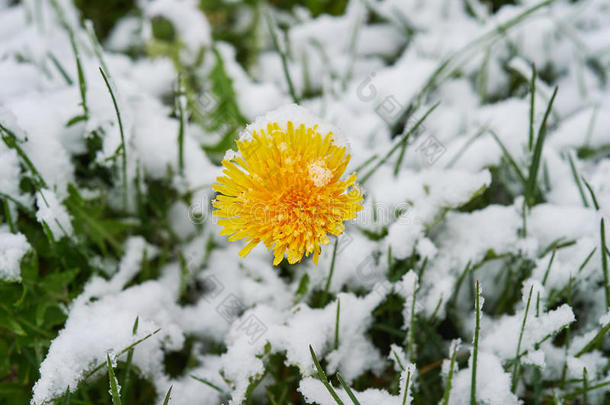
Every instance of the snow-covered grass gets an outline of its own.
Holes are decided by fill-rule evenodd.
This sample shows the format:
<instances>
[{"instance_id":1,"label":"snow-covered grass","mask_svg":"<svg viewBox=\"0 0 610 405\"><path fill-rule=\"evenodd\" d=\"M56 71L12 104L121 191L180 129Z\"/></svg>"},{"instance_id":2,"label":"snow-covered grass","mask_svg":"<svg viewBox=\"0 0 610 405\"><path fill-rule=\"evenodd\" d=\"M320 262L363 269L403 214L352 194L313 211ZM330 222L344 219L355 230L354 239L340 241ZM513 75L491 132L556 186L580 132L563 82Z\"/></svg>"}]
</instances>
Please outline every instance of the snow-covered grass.
<instances>
[{"instance_id":1,"label":"snow-covered grass","mask_svg":"<svg viewBox=\"0 0 610 405\"><path fill-rule=\"evenodd\" d=\"M610 0L523 0L497 8L476 0L353 0L323 9L322 1L279 8L262 1L141 0L124 15L94 27L69 0L0 0L0 404L221 404L600 404L610 402L610 248ZM347 173L356 172L364 198L362 210L340 236L324 247L316 266L309 257L296 264L272 265L273 255L260 244L243 260L238 254L245 243L228 241L211 212L221 160L236 158L235 141L271 117L279 122L326 123L352 154Z\"/></svg>"}]
</instances>

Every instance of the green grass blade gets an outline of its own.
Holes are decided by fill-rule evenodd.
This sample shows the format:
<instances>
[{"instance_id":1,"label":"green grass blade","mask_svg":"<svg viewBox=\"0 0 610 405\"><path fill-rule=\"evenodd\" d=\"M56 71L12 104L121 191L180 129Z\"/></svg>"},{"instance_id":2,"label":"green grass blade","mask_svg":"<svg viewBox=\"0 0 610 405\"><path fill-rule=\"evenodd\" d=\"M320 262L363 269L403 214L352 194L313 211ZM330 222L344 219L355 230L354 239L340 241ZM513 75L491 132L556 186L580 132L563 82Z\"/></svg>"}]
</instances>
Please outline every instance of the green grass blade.
<instances>
[{"instance_id":1,"label":"green grass blade","mask_svg":"<svg viewBox=\"0 0 610 405\"><path fill-rule=\"evenodd\" d=\"M170 386L164 400L163 405L168 405L169 403L172 390L173 386Z\"/></svg>"},{"instance_id":2,"label":"green grass blade","mask_svg":"<svg viewBox=\"0 0 610 405\"><path fill-rule=\"evenodd\" d=\"M61 64L57 58L49 51L48 56L51 61L64 80L65 80L67 85L71 86L73 85L73 81Z\"/></svg>"},{"instance_id":3,"label":"green grass blade","mask_svg":"<svg viewBox=\"0 0 610 405\"><path fill-rule=\"evenodd\" d=\"M349 386L344 380L338 372L337 374L337 378L344 389L348 395L350 399L354 405L360 405L360 402L359 402Z\"/></svg>"},{"instance_id":4,"label":"green grass blade","mask_svg":"<svg viewBox=\"0 0 610 405\"><path fill-rule=\"evenodd\" d=\"M523 319L520 331L514 362L512 384L511 390L514 394L516 391L517 385L519 378L520 364L521 346L525 328L528 316L532 295L533 291L533 284L530 289L527 302Z\"/></svg>"},{"instance_id":5,"label":"green grass blade","mask_svg":"<svg viewBox=\"0 0 610 405\"><path fill-rule=\"evenodd\" d=\"M451 356L450 365L447 378L447 382L445 386L442 405L448 405L449 403L451 387L452 387L452 381L454 372L457 353L458 344L454 344Z\"/></svg>"},{"instance_id":6,"label":"green grass blade","mask_svg":"<svg viewBox=\"0 0 610 405\"><path fill-rule=\"evenodd\" d=\"M223 394L225 394L225 392L219 387L213 383L208 380L194 375L190 375L190 377L197 381L198 381L209 386L210 387Z\"/></svg>"},{"instance_id":7,"label":"green grass blade","mask_svg":"<svg viewBox=\"0 0 610 405\"><path fill-rule=\"evenodd\" d=\"M183 79L180 75L178 78L178 89L176 97L176 107L178 115L179 122L178 137L178 163L179 173L182 174L184 173L184 138L185 122L186 96L185 87L183 83Z\"/></svg>"},{"instance_id":8,"label":"green grass blade","mask_svg":"<svg viewBox=\"0 0 610 405\"><path fill-rule=\"evenodd\" d=\"M407 372L407 376L406 378L405 385L402 402L402 405L406 405L409 391L410 387L411 377L411 368L409 368Z\"/></svg>"},{"instance_id":9,"label":"green grass blade","mask_svg":"<svg viewBox=\"0 0 610 405\"><path fill-rule=\"evenodd\" d=\"M528 146L528 150L531 151L533 147L534 135L534 123L535 103L536 81L537 74L535 64L532 64L532 76L530 84L530 100L529 123L529 129Z\"/></svg>"},{"instance_id":10,"label":"green grass blade","mask_svg":"<svg viewBox=\"0 0 610 405\"><path fill-rule=\"evenodd\" d=\"M341 299L337 298L336 320L335 324L335 328L334 345L335 350L337 350L339 345L339 330L340 310L340 300Z\"/></svg>"},{"instance_id":11,"label":"green grass blade","mask_svg":"<svg viewBox=\"0 0 610 405\"><path fill-rule=\"evenodd\" d=\"M579 357L596 347L603 339L610 329L610 323L600 329L600 330L581 350L574 357Z\"/></svg>"},{"instance_id":12,"label":"green grass blade","mask_svg":"<svg viewBox=\"0 0 610 405\"><path fill-rule=\"evenodd\" d=\"M127 352L131 349L135 347L139 344L153 336L158 333L161 329L157 329L149 334L133 343L124 349L117 353L116 358ZM104 367L105 363L101 363L90 371L85 374L84 378L86 379L88 378Z\"/></svg>"},{"instance_id":13,"label":"green grass blade","mask_svg":"<svg viewBox=\"0 0 610 405\"><path fill-rule=\"evenodd\" d=\"M3 141L8 148L15 150L33 176L35 180L38 184L39 188L47 188L46 182L27 155L19 145L19 141L16 135L10 130L4 126L0 122L0 135Z\"/></svg>"},{"instance_id":14,"label":"green grass blade","mask_svg":"<svg viewBox=\"0 0 610 405\"><path fill-rule=\"evenodd\" d=\"M70 393L69 386L66 390L62 403L62 405L69 405L70 403Z\"/></svg>"},{"instance_id":15,"label":"green grass blade","mask_svg":"<svg viewBox=\"0 0 610 405\"><path fill-rule=\"evenodd\" d=\"M87 89L87 85L78 48L75 41L74 34L70 28L67 29L69 36L71 46L74 54L76 66L79 85L79 90L81 99L81 103L83 110L83 116L85 120L89 117L89 112L86 99Z\"/></svg>"},{"instance_id":16,"label":"green grass blade","mask_svg":"<svg viewBox=\"0 0 610 405\"><path fill-rule=\"evenodd\" d=\"M556 249L554 249L544 274L542 281L542 285L545 286L548 276L550 272L551 267L555 257L556 251Z\"/></svg>"},{"instance_id":17,"label":"green grass blade","mask_svg":"<svg viewBox=\"0 0 610 405\"><path fill-rule=\"evenodd\" d=\"M584 177L582 177L582 179L591 196L595 209L598 211L600 210L600 207L597 200L595 193L590 185Z\"/></svg>"},{"instance_id":18,"label":"green grass blade","mask_svg":"<svg viewBox=\"0 0 610 405\"><path fill-rule=\"evenodd\" d=\"M574 399L583 394L583 389L580 389L568 394L567 394L563 397L566 401L570 401ZM588 385L587 388L587 392L602 388L609 386L610 386L610 381L606 381L595 385Z\"/></svg>"},{"instance_id":19,"label":"green grass blade","mask_svg":"<svg viewBox=\"0 0 610 405\"><path fill-rule=\"evenodd\" d=\"M600 223L600 235L601 253L602 269L603 273L604 287L606 302L606 312L610 307L610 287L608 277L608 254L605 235L605 222L603 217Z\"/></svg>"},{"instance_id":20,"label":"green grass blade","mask_svg":"<svg viewBox=\"0 0 610 405\"><path fill-rule=\"evenodd\" d=\"M113 405L121 405L121 400L118 388L118 385L110 359L109 355L107 353L107 360L106 362L108 370L108 374L110 383L112 400Z\"/></svg>"},{"instance_id":21,"label":"green grass blade","mask_svg":"<svg viewBox=\"0 0 610 405\"><path fill-rule=\"evenodd\" d=\"M475 326L473 342L472 365L471 383L470 398L470 405L476 405L476 393L477 371L478 351L480 324L481 313L480 298L481 293L480 284L478 280L476 282L475 305Z\"/></svg>"},{"instance_id":22,"label":"green grass blade","mask_svg":"<svg viewBox=\"0 0 610 405\"><path fill-rule=\"evenodd\" d=\"M400 136L401 139L375 164L371 170L364 175L360 181L361 185L365 183L379 167L383 165L396 151L400 147L408 142L409 138L421 125L425 120L440 104L440 102L436 102L433 106L429 108L423 116L407 131Z\"/></svg>"},{"instance_id":23,"label":"green grass blade","mask_svg":"<svg viewBox=\"0 0 610 405\"><path fill-rule=\"evenodd\" d=\"M464 153L474 142L476 140L487 132L490 128L486 125L482 125L472 137L470 137L446 165L445 168L448 169L452 168L454 165L461 157Z\"/></svg>"},{"instance_id":24,"label":"green grass blade","mask_svg":"<svg viewBox=\"0 0 610 405\"><path fill-rule=\"evenodd\" d=\"M95 33L93 22L90 20L86 20L84 24L85 28L90 40L94 52L104 71L109 72L107 66L103 57L103 52L102 47Z\"/></svg>"},{"instance_id":25,"label":"green grass blade","mask_svg":"<svg viewBox=\"0 0 610 405\"><path fill-rule=\"evenodd\" d=\"M297 96L295 88L289 72L287 56L280 46L275 29L275 25L272 20L271 16L267 13L265 13L266 20L274 48L280 57L283 71L289 90L291 96L294 102L298 104L300 101L298 96Z\"/></svg>"},{"instance_id":26,"label":"green grass blade","mask_svg":"<svg viewBox=\"0 0 610 405\"><path fill-rule=\"evenodd\" d=\"M326 304L328 299L329 290L331 281L334 271L336 256L338 244L338 237L337 237L334 244L330 267L329 273L328 277L326 281L324 290L322 294L321 302L323 308Z\"/></svg>"},{"instance_id":27,"label":"green grass blade","mask_svg":"<svg viewBox=\"0 0 610 405\"><path fill-rule=\"evenodd\" d=\"M417 278L415 278L413 287L412 300L410 312L410 322L408 334L407 350L407 354L409 361L415 363L414 342L415 317L415 309L417 293Z\"/></svg>"},{"instance_id":28,"label":"green grass blade","mask_svg":"<svg viewBox=\"0 0 610 405\"><path fill-rule=\"evenodd\" d=\"M129 209L127 200L128 196L127 164L127 156L125 139L123 127L120 112L114 93L106 75L103 69L99 67L100 72L111 96L117 118L118 123L120 132L121 142L120 148L121 148L122 165L123 179L123 205L125 210Z\"/></svg>"},{"instance_id":29,"label":"green grass blade","mask_svg":"<svg viewBox=\"0 0 610 405\"><path fill-rule=\"evenodd\" d=\"M577 186L582 202L585 207L589 207L589 204L584 193L584 191L580 180L581 176L580 177L578 173L574 162L571 153L567 153L569 163L573 178Z\"/></svg>"},{"instance_id":30,"label":"green grass blade","mask_svg":"<svg viewBox=\"0 0 610 405\"><path fill-rule=\"evenodd\" d=\"M525 196L526 200L530 206L534 205L536 199L535 194L538 189L537 182L538 174L542 157L542 150L546 139L547 127L547 122L559 87L555 87L553 94L547 106L544 117L538 132L532 160L529 170L529 178L528 176L525 192Z\"/></svg>"},{"instance_id":31,"label":"green grass blade","mask_svg":"<svg viewBox=\"0 0 610 405\"><path fill-rule=\"evenodd\" d=\"M122 385L124 390L127 390L129 384L131 367L133 359L134 350L132 347L128 352L126 361L125 366L125 371L123 383ZM132 329L132 335L136 336L139 322L139 316L137 316L134 322Z\"/></svg>"},{"instance_id":32,"label":"green grass blade","mask_svg":"<svg viewBox=\"0 0 610 405\"><path fill-rule=\"evenodd\" d=\"M489 129L489 132L496 142L500 147L504 155L508 162L515 171L515 172L524 186L525 188L527 181L523 173L519 167L515 160L508 150L493 130Z\"/></svg>"},{"instance_id":33,"label":"green grass blade","mask_svg":"<svg viewBox=\"0 0 610 405\"><path fill-rule=\"evenodd\" d=\"M405 368L400 358L396 352L397 351L392 350L392 353L398 365L402 372L403 370L404 372Z\"/></svg>"},{"instance_id":34,"label":"green grass blade","mask_svg":"<svg viewBox=\"0 0 610 405\"><path fill-rule=\"evenodd\" d=\"M315 366L317 370L318 376L321 381L337 404L340 405L344 405L344 404L332 386L329 382L319 362L312 346L309 345L310 352Z\"/></svg>"}]
</instances>

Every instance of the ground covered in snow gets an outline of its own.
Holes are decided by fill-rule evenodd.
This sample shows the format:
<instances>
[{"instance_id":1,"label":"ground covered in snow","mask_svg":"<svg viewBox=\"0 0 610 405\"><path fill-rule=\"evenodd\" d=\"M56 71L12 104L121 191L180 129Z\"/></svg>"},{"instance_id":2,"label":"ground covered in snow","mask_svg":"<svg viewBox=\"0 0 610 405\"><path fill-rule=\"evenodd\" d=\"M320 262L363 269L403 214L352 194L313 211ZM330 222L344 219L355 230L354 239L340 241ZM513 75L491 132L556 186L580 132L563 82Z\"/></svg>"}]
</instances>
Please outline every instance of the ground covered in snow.
<instances>
[{"instance_id":1,"label":"ground covered in snow","mask_svg":"<svg viewBox=\"0 0 610 405\"><path fill-rule=\"evenodd\" d=\"M512 5L471 0L352 0L324 8L316 2L279 8L260 1L141 0L102 27L84 18L70 0L0 0L0 404L333 404L601 404L610 402L610 284L608 279L610 195L610 0L521 0ZM274 117L332 129L351 150L350 172L356 172L364 196L363 209L339 237L324 247L317 266L308 258L295 265L272 266L273 255L260 245L244 260L237 255L244 244L222 237L211 207L222 158L234 158L235 140L248 123L284 106Z\"/></svg>"}]
</instances>

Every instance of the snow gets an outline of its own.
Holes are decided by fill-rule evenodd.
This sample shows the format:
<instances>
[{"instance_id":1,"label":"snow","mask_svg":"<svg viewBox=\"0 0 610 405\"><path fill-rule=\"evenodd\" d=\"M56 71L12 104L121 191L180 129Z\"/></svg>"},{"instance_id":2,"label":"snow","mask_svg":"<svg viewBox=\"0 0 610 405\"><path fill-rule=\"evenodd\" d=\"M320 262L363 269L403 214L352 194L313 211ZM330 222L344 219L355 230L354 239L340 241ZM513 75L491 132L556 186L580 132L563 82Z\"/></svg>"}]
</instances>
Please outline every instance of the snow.
<instances>
[{"instance_id":1,"label":"snow","mask_svg":"<svg viewBox=\"0 0 610 405\"><path fill-rule=\"evenodd\" d=\"M72 219L65 207L58 199L57 195L53 192L45 189L42 189L36 196L36 202L39 210L36 213L36 219L42 224L47 225L54 239L58 240L64 237L69 237L73 234Z\"/></svg>"},{"instance_id":2,"label":"snow","mask_svg":"<svg viewBox=\"0 0 610 405\"><path fill-rule=\"evenodd\" d=\"M0 228L0 280L9 281L20 280L20 263L23 257L30 249L30 245L27 241L24 235L20 233L16 234L8 233L4 226Z\"/></svg>"}]
</instances>

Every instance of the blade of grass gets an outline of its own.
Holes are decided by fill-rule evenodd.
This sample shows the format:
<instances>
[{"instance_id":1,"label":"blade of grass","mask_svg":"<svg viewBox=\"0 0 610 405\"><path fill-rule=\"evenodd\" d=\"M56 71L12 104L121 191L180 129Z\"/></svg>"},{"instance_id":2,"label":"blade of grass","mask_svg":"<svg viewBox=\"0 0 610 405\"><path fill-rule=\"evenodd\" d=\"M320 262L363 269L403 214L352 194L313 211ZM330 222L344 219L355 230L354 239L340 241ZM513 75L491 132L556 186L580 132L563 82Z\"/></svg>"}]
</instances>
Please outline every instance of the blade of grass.
<instances>
[{"instance_id":1,"label":"blade of grass","mask_svg":"<svg viewBox=\"0 0 610 405\"><path fill-rule=\"evenodd\" d=\"M524 20L529 16L540 9L549 5L556 0L544 0L526 9L512 18L494 28L471 41L447 57L430 75L422 88L413 98L412 106L417 107L422 101L429 90L445 78L450 76L461 64L470 61L470 51L476 51L481 44L483 45L496 39L500 36L506 35L507 31Z\"/></svg>"},{"instance_id":2,"label":"blade of grass","mask_svg":"<svg viewBox=\"0 0 610 405\"><path fill-rule=\"evenodd\" d=\"M412 133L416 131L430 114L440 105L440 102L436 102L433 106L429 108L423 116L415 123L413 127L401 135L399 141L376 163L371 170L364 175L360 181L361 184L364 184L380 166L382 166L398 149L402 144L407 142Z\"/></svg>"},{"instance_id":3,"label":"blade of grass","mask_svg":"<svg viewBox=\"0 0 610 405\"><path fill-rule=\"evenodd\" d=\"M111 96L118 122L121 140L121 146L120 144L122 161L123 183L123 206L126 211L128 208L128 204L127 200L128 196L127 169L127 156L125 138L124 133L123 126L120 113L116 99L114 93L106 75L102 67L98 67L100 72Z\"/></svg>"},{"instance_id":4,"label":"blade of grass","mask_svg":"<svg viewBox=\"0 0 610 405\"><path fill-rule=\"evenodd\" d=\"M78 48L76 44L73 31L66 24L66 27L75 59L77 74L79 85L79 91L81 99L81 105L83 109L83 120L87 120L89 116L89 112L87 104L86 96L87 92L87 85Z\"/></svg>"},{"instance_id":5,"label":"blade of grass","mask_svg":"<svg viewBox=\"0 0 610 405\"><path fill-rule=\"evenodd\" d=\"M287 56L280 47L280 45L275 30L275 26L269 13L265 13L266 20L270 34L274 48L280 57L283 71L293 102L298 104L300 101L297 95L289 72Z\"/></svg>"},{"instance_id":6,"label":"blade of grass","mask_svg":"<svg viewBox=\"0 0 610 405\"><path fill-rule=\"evenodd\" d=\"M453 166L459 159L467 149L471 146L473 142L484 134L489 129L488 125L482 125L477 131L474 135L467 140L464 144L445 166L446 169L452 168Z\"/></svg>"},{"instance_id":7,"label":"blade of grass","mask_svg":"<svg viewBox=\"0 0 610 405\"><path fill-rule=\"evenodd\" d=\"M415 359L416 357L414 353L414 339L415 317L415 308L417 292L417 278L415 278L413 287L412 300L410 312L410 322L408 334L407 350L407 354L409 361L415 363Z\"/></svg>"},{"instance_id":8,"label":"blade of grass","mask_svg":"<svg viewBox=\"0 0 610 405\"><path fill-rule=\"evenodd\" d=\"M125 373L123 383L122 385L124 390L127 390L130 378L131 365L133 358L134 350L132 347L128 352L125 367ZM136 336L139 322L139 316L137 316L134 323L132 330L132 336Z\"/></svg>"},{"instance_id":9,"label":"blade of grass","mask_svg":"<svg viewBox=\"0 0 610 405\"><path fill-rule=\"evenodd\" d=\"M531 153L533 147L534 135L534 123L535 103L536 81L537 74L535 64L532 64L532 76L530 84L530 100L529 123L529 130L528 145L528 149Z\"/></svg>"},{"instance_id":10,"label":"blade of grass","mask_svg":"<svg viewBox=\"0 0 610 405\"><path fill-rule=\"evenodd\" d=\"M530 306L533 290L533 284L530 289L522 323L519 336L515 357L514 361L512 385L511 390L514 394L516 392L517 384L519 379L520 363L520 358L521 346Z\"/></svg>"},{"instance_id":11,"label":"blade of grass","mask_svg":"<svg viewBox=\"0 0 610 405\"><path fill-rule=\"evenodd\" d=\"M309 345L310 352L315 366L317 370L318 376L321 381L337 404L340 405L344 405L344 404L332 386L329 382L319 362L312 346Z\"/></svg>"},{"instance_id":12,"label":"blade of grass","mask_svg":"<svg viewBox=\"0 0 610 405\"><path fill-rule=\"evenodd\" d=\"M168 405L170 399L171 393L173 386L170 386L164 400L163 405Z\"/></svg>"},{"instance_id":13,"label":"blade of grass","mask_svg":"<svg viewBox=\"0 0 610 405\"><path fill-rule=\"evenodd\" d=\"M608 277L608 254L605 235L605 222L603 217L600 223L600 236L601 252L601 256L604 285L605 296L606 300L606 312L610 307L610 287Z\"/></svg>"},{"instance_id":14,"label":"blade of grass","mask_svg":"<svg viewBox=\"0 0 610 405\"><path fill-rule=\"evenodd\" d=\"M458 342L452 342L452 351L449 369L443 397L442 405L449 405L450 394L455 365L458 346Z\"/></svg>"},{"instance_id":15,"label":"blade of grass","mask_svg":"<svg viewBox=\"0 0 610 405\"><path fill-rule=\"evenodd\" d=\"M402 405L406 405L407 404L407 400L409 396L408 394L409 392L411 380L411 367L409 367L407 371L407 373L404 390L402 402Z\"/></svg>"},{"instance_id":16,"label":"blade of grass","mask_svg":"<svg viewBox=\"0 0 610 405\"><path fill-rule=\"evenodd\" d=\"M330 267L329 273L322 296L321 300L323 308L326 304L328 299L329 290L331 281L334 271L336 256L338 244L338 237L337 237L334 244Z\"/></svg>"},{"instance_id":17,"label":"blade of grass","mask_svg":"<svg viewBox=\"0 0 610 405\"><path fill-rule=\"evenodd\" d=\"M107 353L107 358L106 362L108 370L108 374L110 383L112 401L113 405L121 405L121 400L118 388L118 385L110 359L109 355Z\"/></svg>"},{"instance_id":18,"label":"blade of grass","mask_svg":"<svg viewBox=\"0 0 610 405\"><path fill-rule=\"evenodd\" d=\"M476 405L476 386L477 372L478 350L479 339L480 325L481 311L480 300L481 290L479 281L477 279L475 289L476 287L475 302L475 326L473 342L472 363L471 385L470 394L470 405Z\"/></svg>"},{"instance_id":19,"label":"blade of grass","mask_svg":"<svg viewBox=\"0 0 610 405\"><path fill-rule=\"evenodd\" d=\"M489 129L489 132L501 149L508 162L515 171L515 172L524 186L525 188L527 181L523 173L510 153L503 143L501 141L495 132L491 129Z\"/></svg>"},{"instance_id":20,"label":"blade of grass","mask_svg":"<svg viewBox=\"0 0 610 405\"><path fill-rule=\"evenodd\" d=\"M341 299L337 298L336 320L335 324L335 328L334 345L335 350L337 350L339 346L339 330L340 310L340 300Z\"/></svg>"},{"instance_id":21,"label":"blade of grass","mask_svg":"<svg viewBox=\"0 0 610 405\"><path fill-rule=\"evenodd\" d=\"M378 157L376 154L370 157L356 168L354 171L359 174L365 168Z\"/></svg>"},{"instance_id":22,"label":"blade of grass","mask_svg":"<svg viewBox=\"0 0 610 405\"><path fill-rule=\"evenodd\" d=\"M588 393L589 389L588 386L588 375L586 367L584 368L583 369L583 405L587 405L589 403L588 398Z\"/></svg>"},{"instance_id":23,"label":"blade of grass","mask_svg":"<svg viewBox=\"0 0 610 405\"><path fill-rule=\"evenodd\" d=\"M597 248L598 247L594 247L588 255L580 266L579 265L578 273L580 273L584 268L590 260L595 252Z\"/></svg>"},{"instance_id":24,"label":"blade of grass","mask_svg":"<svg viewBox=\"0 0 610 405\"><path fill-rule=\"evenodd\" d=\"M226 394L221 388L204 378L198 377L194 375L190 375L190 377L197 381L198 381L209 386L210 387L223 394Z\"/></svg>"},{"instance_id":25,"label":"blade of grass","mask_svg":"<svg viewBox=\"0 0 610 405\"><path fill-rule=\"evenodd\" d=\"M567 394L563 397L565 400L570 401L574 399L583 394L583 389L580 389L568 394ZM605 387L610 386L610 381L606 381L595 385L589 385L587 388L587 392L588 392Z\"/></svg>"},{"instance_id":26,"label":"blade of grass","mask_svg":"<svg viewBox=\"0 0 610 405\"><path fill-rule=\"evenodd\" d=\"M579 357L596 347L598 346L598 345L602 340L606 334L610 329L610 323L606 324L608 325L603 326L597 334L575 355L575 357Z\"/></svg>"},{"instance_id":27,"label":"blade of grass","mask_svg":"<svg viewBox=\"0 0 610 405\"><path fill-rule=\"evenodd\" d=\"M70 403L70 398L71 394L69 388L69 386L66 390L62 403L62 405L69 405Z\"/></svg>"},{"instance_id":28,"label":"blade of grass","mask_svg":"<svg viewBox=\"0 0 610 405\"><path fill-rule=\"evenodd\" d=\"M400 369L403 371L405 370L405 368L400 358L396 352L397 351L392 350L392 353Z\"/></svg>"},{"instance_id":29,"label":"blade of grass","mask_svg":"<svg viewBox=\"0 0 610 405\"><path fill-rule=\"evenodd\" d=\"M599 211L600 207L597 200L595 193L590 185L583 176L582 179L591 196L593 203L594 206L597 211Z\"/></svg>"},{"instance_id":30,"label":"blade of grass","mask_svg":"<svg viewBox=\"0 0 610 405\"><path fill-rule=\"evenodd\" d=\"M360 402L359 402L349 386L344 380L338 372L337 374L337 378L344 389L348 395L350 399L354 405L360 405Z\"/></svg>"},{"instance_id":31,"label":"blade of grass","mask_svg":"<svg viewBox=\"0 0 610 405\"><path fill-rule=\"evenodd\" d=\"M67 86L71 86L73 85L73 81L61 64L53 54L49 51L47 54L49 58L57 70L66 82Z\"/></svg>"},{"instance_id":32,"label":"blade of grass","mask_svg":"<svg viewBox=\"0 0 610 405\"><path fill-rule=\"evenodd\" d=\"M46 182L27 155L19 145L17 136L10 130L4 126L0 123L0 134L4 143L9 148L15 150L24 163L31 173L37 183L39 188L47 188ZM5 134L1 134L3 132Z\"/></svg>"},{"instance_id":33,"label":"blade of grass","mask_svg":"<svg viewBox=\"0 0 610 405\"><path fill-rule=\"evenodd\" d=\"M105 72L109 72L107 66L103 57L102 47L95 33L93 22L90 20L86 20L84 24L95 54L102 67ZM109 76L110 78L110 73Z\"/></svg>"},{"instance_id":34,"label":"blade of grass","mask_svg":"<svg viewBox=\"0 0 610 405\"><path fill-rule=\"evenodd\" d=\"M542 123L538 131L534 152L531 164L529 168L529 176L526 184L525 195L526 200L531 207L535 202L535 195L537 188L537 181L542 155L542 150L546 139L547 127L547 122L559 87L555 87L553 94L547 106Z\"/></svg>"},{"instance_id":35,"label":"blade of grass","mask_svg":"<svg viewBox=\"0 0 610 405\"><path fill-rule=\"evenodd\" d=\"M581 176L580 177L578 173L575 165L573 160L572 153L568 153L567 155L572 175L578 189L582 202L585 207L589 207L589 204L585 196L583 188L580 180Z\"/></svg>"},{"instance_id":36,"label":"blade of grass","mask_svg":"<svg viewBox=\"0 0 610 405\"><path fill-rule=\"evenodd\" d=\"M542 284L543 286L545 285L549 275L551 267L555 257L556 251L556 249L554 249L546 269L542 280Z\"/></svg>"},{"instance_id":37,"label":"blade of grass","mask_svg":"<svg viewBox=\"0 0 610 405\"><path fill-rule=\"evenodd\" d=\"M4 212L5 219L8 224L10 233L15 233L16 231L15 226L13 222L11 214L8 200L2 199L3 204Z\"/></svg>"},{"instance_id":38,"label":"blade of grass","mask_svg":"<svg viewBox=\"0 0 610 405\"><path fill-rule=\"evenodd\" d=\"M178 162L179 172L182 176L184 172L184 135L185 121L186 97L182 76L178 76L178 89L176 97L176 107L178 114L179 121L178 138Z\"/></svg>"},{"instance_id":39,"label":"blade of grass","mask_svg":"<svg viewBox=\"0 0 610 405\"><path fill-rule=\"evenodd\" d=\"M140 339L130 345L116 354L115 358L117 358L128 351L144 341L148 339L159 332L161 329L159 328ZM88 378L104 367L105 363L100 363L100 364L92 369L92 370L85 374L84 378L86 379Z\"/></svg>"}]
</instances>

